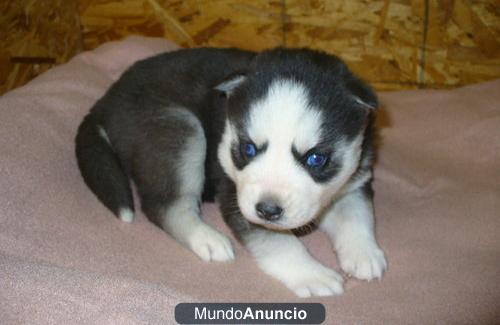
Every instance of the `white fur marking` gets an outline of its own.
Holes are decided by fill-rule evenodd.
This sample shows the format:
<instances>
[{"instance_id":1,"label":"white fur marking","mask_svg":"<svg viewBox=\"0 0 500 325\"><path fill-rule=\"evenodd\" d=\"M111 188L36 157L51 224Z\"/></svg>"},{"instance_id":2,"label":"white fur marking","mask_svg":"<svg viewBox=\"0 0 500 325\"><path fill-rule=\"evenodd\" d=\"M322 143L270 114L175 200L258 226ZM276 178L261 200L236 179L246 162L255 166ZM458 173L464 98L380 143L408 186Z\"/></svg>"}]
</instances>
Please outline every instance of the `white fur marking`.
<instances>
[{"instance_id":1,"label":"white fur marking","mask_svg":"<svg viewBox=\"0 0 500 325\"><path fill-rule=\"evenodd\" d=\"M321 112L310 105L307 90L303 85L289 80L276 80L270 87L266 96L251 106L249 118L248 134L255 144L261 145L267 141L275 147L285 148L289 150L293 144L299 152L304 152L317 144L320 134L320 127L322 119Z\"/></svg>"},{"instance_id":2,"label":"white fur marking","mask_svg":"<svg viewBox=\"0 0 500 325\"><path fill-rule=\"evenodd\" d=\"M292 152L292 146L300 152L305 152L315 146L319 140L322 122L321 112L310 105L307 91L303 85L289 80L277 80L270 86L267 96L251 105L249 113L248 133L252 141L258 145L268 144L266 151L240 171L234 166L231 156L231 144L238 141L235 129L227 120L221 143L218 149L219 160L224 170L237 186L238 204L242 213L249 221L269 227L285 229L300 227L318 216L322 209L328 206L353 174L358 166L361 152L362 133L350 143L340 138L335 146L337 156L342 162L342 169L329 182L322 184L315 182L305 169L298 164ZM255 206L266 194L277 198L284 210L284 217L272 224L267 224L257 216Z\"/></svg>"},{"instance_id":3,"label":"white fur marking","mask_svg":"<svg viewBox=\"0 0 500 325\"><path fill-rule=\"evenodd\" d=\"M233 180L235 180L237 171L233 163L231 156L231 148L232 142L236 137L236 132L234 126L230 124L228 120L226 120L224 130L221 141L218 147L218 158L221 165L228 176Z\"/></svg>"},{"instance_id":4,"label":"white fur marking","mask_svg":"<svg viewBox=\"0 0 500 325\"><path fill-rule=\"evenodd\" d=\"M222 83L215 87L215 89L223 92L230 96L235 89L244 81L247 79L244 75L238 75L233 78Z\"/></svg>"},{"instance_id":5,"label":"white fur marking","mask_svg":"<svg viewBox=\"0 0 500 325\"><path fill-rule=\"evenodd\" d=\"M183 109L178 109L173 111L178 117L182 116L183 120L189 123L194 130L194 134L187 140L184 146L185 151L181 154L177 170L180 182L179 187L179 199L171 203L165 213L161 227L178 241L190 249L204 261L227 261L235 259L231 244L228 238L204 223L200 217L199 204L204 182L204 166L206 150L206 141L201 123L193 114Z\"/></svg>"},{"instance_id":6,"label":"white fur marking","mask_svg":"<svg viewBox=\"0 0 500 325\"><path fill-rule=\"evenodd\" d=\"M184 121L188 122L194 130L194 134L187 140L184 146L185 150L182 154L179 160L179 164L177 168L181 181L180 191L181 195L196 195L201 196L204 182L204 167L206 152L206 140L202 126L200 122L192 113L182 109L177 109L174 114L183 117Z\"/></svg>"},{"instance_id":7,"label":"white fur marking","mask_svg":"<svg viewBox=\"0 0 500 325\"><path fill-rule=\"evenodd\" d=\"M335 271L326 267L316 260L310 255L302 244L294 235L286 233L274 232L265 230L257 231L245 239L246 246L256 259L260 268L267 274L279 280L299 297L322 296L328 296L337 295L343 293L343 278Z\"/></svg>"},{"instance_id":8,"label":"white fur marking","mask_svg":"<svg viewBox=\"0 0 500 325\"><path fill-rule=\"evenodd\" d=\"M163 219L162 228L175 238L176 240L190 249L204 261L229 261L234 259L234 255L230 241L227 237L217 231L204 223L200 218L200 213L198 207L198 198L193 196L184 196L169 206Z\"/></svg>"},{"instance_id":9,"label":"white fur marking","mask_svg":"<svg viewBox=\"0 0 500 325\"><path fill-rule=\"evenodd\" d=\"M337 252L338 259L343 270L359 279L370 280L376 278L380 279L387 266L383 251L379 247L375 240L373 210L371 201L365 198L359 190L347 194L339 199L325 215L320 224L320 228L328 234Z\"/></svg>"},{"instance_id":10,"label":"white fur marking","mask_svg":"<svg viewBox=\"0 0 500 325\"><path fill-rule=\"evenodd\" d=\"M111 143L106 131L105 130L102 126L99 125L97 126L99 135L110 145L111 145Z\"/></svg>"},{"instance_id":11,"label":"white fur marking","mask_svg":"<svg viewBox=\"0 0 500 325\"><path fill-rule=\"evenodd\" d=\"M369 104L365 102L360 98L356 96L353 97L355 102L366 108L371 109L375 109L375 107L374 106Z\"/></svg>"},{"instance_id":12,"label":"white fur marking","mask_svg":"<svg viewBox=\"0 0 500 325\"><path fill-rule=\"evenodd\" d=\"M131 209L127 208L120 208L119 213L119 219L124 222L130 223L133 222L134 217L134 213Z\"/></svg>"},{"instance_id":13,"label":"white fur marking","mask_svg":"<svg viewBox=\"0 0 500 325\"><path fill-rule=\"evenodd\" d=\"M349 181L351 177L355 172L359 165L362 148L361 147L363 139L364 139L362 133L360 135L349 143L343 140L336 146L337 150L336 155L342 159L342 167L338 174L330 181L321 197L322 207L328 206L334 199L342 194L346 187L350 187Z\"/></svg>"}]
</instances>

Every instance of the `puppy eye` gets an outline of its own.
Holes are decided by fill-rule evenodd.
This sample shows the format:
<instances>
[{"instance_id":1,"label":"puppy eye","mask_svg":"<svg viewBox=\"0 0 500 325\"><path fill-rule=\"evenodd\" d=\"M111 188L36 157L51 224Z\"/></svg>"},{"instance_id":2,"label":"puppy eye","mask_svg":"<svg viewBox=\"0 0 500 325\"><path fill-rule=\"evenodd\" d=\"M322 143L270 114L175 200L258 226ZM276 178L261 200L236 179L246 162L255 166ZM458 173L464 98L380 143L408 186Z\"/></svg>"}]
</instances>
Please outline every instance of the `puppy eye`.
<instances>
[{"instance_id":1,"label":"puppy eye","mask_svg":"<svg viewBox=\"0 0 500 325\"><path fill-rule=\"evenodd\" d=\"M320 168L324 166L325 165L327 161L327 157L325 155L318 153L310 153L306 158L306 162L307 166L314 168Z\"/></svg>"},{"instance_id":2,"label":"puppy eye","mask_svg":"<svg viewBox=\"0 0 500 325\"><path fill-rule=\"evenodd\" d=\"M244 143L242 146L242 152L246 158L252 158L257 155L257 150L256 146L252 143Z\"/></svg>"}]
</instances>

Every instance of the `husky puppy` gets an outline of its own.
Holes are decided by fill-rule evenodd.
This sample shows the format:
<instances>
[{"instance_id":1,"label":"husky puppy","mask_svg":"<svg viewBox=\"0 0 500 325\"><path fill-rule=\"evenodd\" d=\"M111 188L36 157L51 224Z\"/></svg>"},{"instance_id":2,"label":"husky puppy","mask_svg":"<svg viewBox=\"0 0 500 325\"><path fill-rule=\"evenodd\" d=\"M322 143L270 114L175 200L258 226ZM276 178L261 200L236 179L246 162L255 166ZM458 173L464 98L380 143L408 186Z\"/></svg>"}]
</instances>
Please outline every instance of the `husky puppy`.
<instances>
[{"instance_id":1,"label":"husky puppy","mask_svg":"<svg viewBox=\"0 0 500 325\"><path fill-rule=\"evenodd\" d=\"M375 240L372 198L373 123L377 100L372 90L350 72L341 59L325 53L304 49L273 49L258 54L241 50L200 48L181 50L159 55L134 63L95 105L80 125L76 139L76 153L80 170L86 183L102 203L123 221L131 222L135 216L130 180L137 186L143 212L148 218L205 261L228 261L235 258L229 239L203 222L200 213L200 204L217 196L224 219L238 239L255 258L260 268L302 297L335 295L343 292L343 277L313 258L292 231L313 223L330 237L342 269L352 276L366 280L380 278L386 267L384 255Z\"/></svg>"}]
</instances>

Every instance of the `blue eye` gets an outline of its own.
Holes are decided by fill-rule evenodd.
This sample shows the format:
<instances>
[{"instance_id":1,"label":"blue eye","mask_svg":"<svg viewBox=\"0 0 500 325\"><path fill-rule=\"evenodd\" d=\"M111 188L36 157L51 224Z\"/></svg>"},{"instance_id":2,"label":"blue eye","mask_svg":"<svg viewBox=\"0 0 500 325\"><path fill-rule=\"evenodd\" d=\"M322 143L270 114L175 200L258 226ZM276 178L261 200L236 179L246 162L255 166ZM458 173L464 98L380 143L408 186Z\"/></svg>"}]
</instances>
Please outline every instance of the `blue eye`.
<instances>
[{"instance_id":1,"label":"blue eye","mask_svg":"<svg viewBox=\"0 0 500 325\"><path fill-rule=\"evenodd\" d=\"M256 146L252 143L245 143L243 147L243 151L244 155L248 158L252 158L253 157L257 154L257 150Z\"/></svg>"},{"instance_id":2,"label":"blue eye","mask_svg":"<svg viewBox=\"0 0 500 325\"><path fill-rule=\"evenodd\" d=\"M327 157L324 155L317 153L313 153L308 156L307 155L306 163L309 167L318 168L324 166L327 160Z\"/></svg>"}]
</instances>

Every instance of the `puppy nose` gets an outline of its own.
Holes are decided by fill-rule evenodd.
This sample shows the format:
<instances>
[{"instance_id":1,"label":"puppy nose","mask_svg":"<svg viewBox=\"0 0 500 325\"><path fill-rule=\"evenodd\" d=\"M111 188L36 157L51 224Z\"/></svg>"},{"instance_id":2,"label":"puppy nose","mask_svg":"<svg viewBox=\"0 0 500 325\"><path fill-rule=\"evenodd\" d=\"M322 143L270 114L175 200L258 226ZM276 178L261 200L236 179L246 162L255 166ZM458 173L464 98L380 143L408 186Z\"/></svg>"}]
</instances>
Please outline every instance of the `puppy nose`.
<instances>
[{"instance_id":1,"label":"puppy nose","mask_svg":"<svg viewBox=\"0 0 500 325\"><path fill-rule=\"evenodd\" d=\"M266 220L271 221L275 221L279 219L282 215L283 209L273 201L263 201L256 204L256 210L259 217Z\"/></svg>"}]
</instances>

